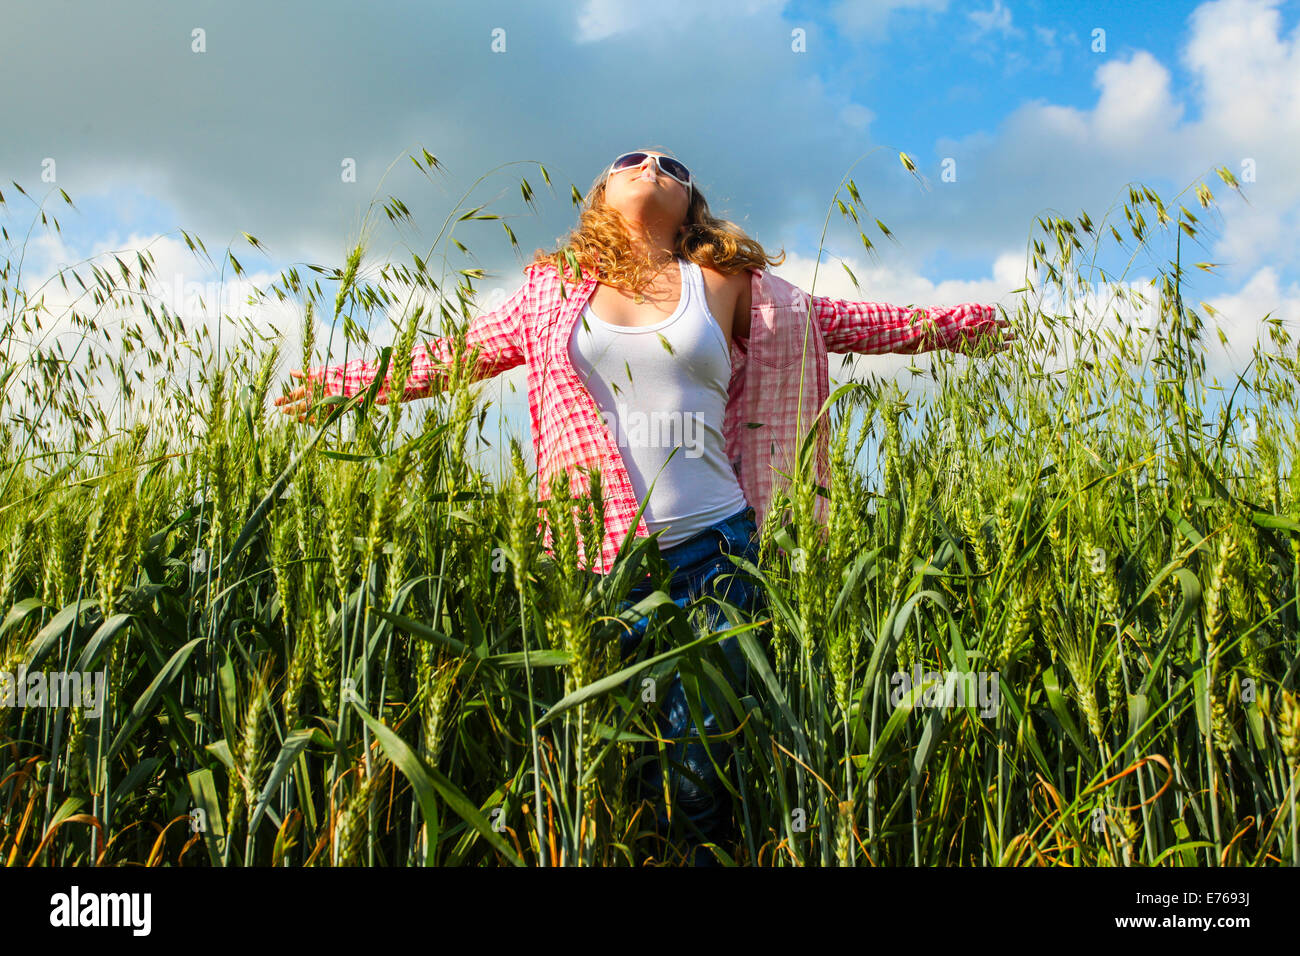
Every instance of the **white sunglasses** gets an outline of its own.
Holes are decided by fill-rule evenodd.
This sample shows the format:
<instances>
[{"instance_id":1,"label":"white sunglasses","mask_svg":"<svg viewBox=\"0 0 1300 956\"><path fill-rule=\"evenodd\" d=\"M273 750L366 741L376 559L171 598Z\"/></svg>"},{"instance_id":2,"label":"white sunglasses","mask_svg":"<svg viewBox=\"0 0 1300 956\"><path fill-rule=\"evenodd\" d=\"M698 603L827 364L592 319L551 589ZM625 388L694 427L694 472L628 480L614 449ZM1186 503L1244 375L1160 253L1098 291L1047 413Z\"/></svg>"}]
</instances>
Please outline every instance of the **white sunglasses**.
<instances>
[{"instance_id":1,"label":"white sunglasses","mask_svg":"<svg viewBox=\"0 0 1300 956\"><path fill-rule=\"evenodd\" d=\"M614 172L638 168L648 156L654 159L658 170L688 188L688 193L693 192L693 177L685 165L671 157L639 151L633 151L621 155L613 161L606 173L606 180Z\"/></svg>"}]
</instances>

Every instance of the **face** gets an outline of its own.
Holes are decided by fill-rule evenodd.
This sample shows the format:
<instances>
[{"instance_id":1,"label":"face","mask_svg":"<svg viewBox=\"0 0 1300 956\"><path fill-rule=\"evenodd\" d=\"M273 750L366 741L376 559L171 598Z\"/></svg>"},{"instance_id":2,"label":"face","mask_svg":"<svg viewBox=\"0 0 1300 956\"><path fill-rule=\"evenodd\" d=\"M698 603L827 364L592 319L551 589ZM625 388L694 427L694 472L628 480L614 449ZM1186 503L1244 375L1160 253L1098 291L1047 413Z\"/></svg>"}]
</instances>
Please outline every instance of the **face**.
<instances>
[{"instance_id":1,"label":"face","mask_svg":"<svg viewBox=\"0 0 1300 956\"><path fill-rule=\"evenodd\" d=\"M638 166L611 172L605 182L605 202L633 222L662 223L677 231L684 225L691 197L688 187L659 170L652 155L667 155L646 150L647 156Z\"/></svg>"}]
</instances>

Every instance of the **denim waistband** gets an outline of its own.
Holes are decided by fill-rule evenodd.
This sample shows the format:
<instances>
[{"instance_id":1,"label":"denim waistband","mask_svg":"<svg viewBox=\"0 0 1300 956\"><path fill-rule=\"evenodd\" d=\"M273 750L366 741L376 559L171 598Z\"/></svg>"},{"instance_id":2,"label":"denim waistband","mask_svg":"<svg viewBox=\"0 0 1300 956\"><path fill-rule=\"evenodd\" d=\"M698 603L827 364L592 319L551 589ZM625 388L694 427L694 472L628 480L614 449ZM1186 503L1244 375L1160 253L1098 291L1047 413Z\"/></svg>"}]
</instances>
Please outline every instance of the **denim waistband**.
<instances>
[{"instance_id":1,"label":"denim waistband","mask_svg":"<svg viewBox=\"0 0 1300 956\"><path fill-rule=\"evenodd\" d=\"M671 567L684 567L725 551L732 552L743 550L749 543L756 528L756 512L752 506L747 506L732 515L718 521L682 542L659 552Z\"/></svg>"}]
</instances>

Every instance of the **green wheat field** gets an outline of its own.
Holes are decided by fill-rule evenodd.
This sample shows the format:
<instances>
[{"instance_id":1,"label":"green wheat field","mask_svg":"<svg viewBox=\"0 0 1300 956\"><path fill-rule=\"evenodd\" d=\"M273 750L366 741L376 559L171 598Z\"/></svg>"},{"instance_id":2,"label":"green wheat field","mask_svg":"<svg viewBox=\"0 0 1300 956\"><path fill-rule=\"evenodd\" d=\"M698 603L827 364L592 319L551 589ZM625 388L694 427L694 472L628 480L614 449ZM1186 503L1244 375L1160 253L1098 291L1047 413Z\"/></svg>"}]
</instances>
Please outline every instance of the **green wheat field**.
<instances>
[{"instance_id":1,"label":"green wheat field","mask_svg":"<svg viewBox=\"0 0 1300 956\"><path fill-rule=\"evenodd\" d=\"M357 241L341 266L286 269L266 293L301 316L301 342L250 332L220 346L151 297L148 253L70 264L40 290L22 282L23 243L74 202L62 189L36 200L15 183L0 198L4 229L0 518L0 859L11 866L682 865L685 843L655 833L653 808L629 789L639 761L668 759L642 687L665 687L677 671L718 713L738 838L713 851L724 866L1242 866L1297 865L1299 478L1295 472L1297 344L1269 317L1244 374L1221 383L1206 374L1214 310L1188 299L1204 213L1217 203L1204 181L1183 202L1129 185L1121 215L1039 218L1026 247L1026 283L1013 296L1014 347L992 356L916 355L914 391L870 375L839 386L824 411L833 465L828 533L819 534L807 464L762 527L758 565L770 607L713 636L699 629L701 606L661 606L635 659L617 660L617 633L640 612L620 608L637 572L664 569L642 540L606 579L575 570L572 535L548 561L535 534L538 489L516 441L498 451L509 464L494 478L470 461L483 416L481 389L458 364L444 393L415 403L326 398L311 423L276 414L289 370L368 355L389 363L400 388L419 337L461 332L483 306L455 228L513 232L502 216L461 203L426 251L384 263ZM995 674L998 706L938 706L937 678L900 692L896 674ZM32 673L103 673L103 708L40 705ZM738 697L720 676L719 638L737 634L761 691ZM1146 303L1155 325L1105 324L1079 304L1105 282L1103 309ZM831 210L890 237L850 179ZM236 278L247 271L229 247L214 259L198 237L181 232L194 255ZM1096 264L1104 251L1157 277L1128 285ZM381 208L392 223L410 223L409 208L392 197ZM392 328L392 349L371 346L366 329ZM567 506L558 486L548 506L557 519ZM439 305L412 307L411 289ZM46 307L55 289L72 307Z\"/></svg>"}]
</instances>

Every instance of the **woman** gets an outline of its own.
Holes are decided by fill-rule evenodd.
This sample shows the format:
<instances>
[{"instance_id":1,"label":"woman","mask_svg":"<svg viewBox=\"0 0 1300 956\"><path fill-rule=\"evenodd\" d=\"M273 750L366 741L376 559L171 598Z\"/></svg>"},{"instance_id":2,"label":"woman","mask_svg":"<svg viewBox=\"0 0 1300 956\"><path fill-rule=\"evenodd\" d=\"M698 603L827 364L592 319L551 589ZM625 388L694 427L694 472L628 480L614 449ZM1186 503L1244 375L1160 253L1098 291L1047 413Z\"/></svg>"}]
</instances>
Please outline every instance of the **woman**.
<instances>
[{"instance_id":1,"label":"woman","mask_svg":"<svg viewBox=\"0 0 1300 956\"><path fill-rule=\"evenodd\" d=\"M575 497L590 490L593 471L601 472L605 538L599 546L580 544L581 561L594 572L607 574L627 536L658 534L659 551L672 572L668 592L684 608L703 595L718 596L751 613L765 602L756 580L738 571L729 554L757 563L757 530L775 487L791 473L797 441L807 431L828 392L825 351L918 352L940 347L959 349L988 334L997 346L1011 337L991 305L922 310L812 297L764 270L780 263L732 223L713 217L694 177L683 163L657 150L639 150L620 155L603 171L587 194L578 225L555 253L538 252L526 271L528 279L504 305L472 322L465 341L476 353L473 379L486 378L523 363L528 366L531 421L541 496L553 472L566 471ZM702 744L679 742L673 757L703 783L669 770L676 811L691 821L687 840L716 841L731 826L727 795ZM441 390L453 347L447 338L417 348L401 401ZM351 395L369 386L377 372L375 362L359 361L291 374L335 395ZM665 736L689 739L697 734L678 678L661 702ZM738 694L753 691L735 636L719 643ZM307 385L276 401L285 414L307 415ZM645 618L621 642L624 656L634 653L648 623ZM818 482L827 485L826 436L818 431ZM732 626L710 601L704 608L711 628ZM648 577L635 585L624 608L654 590ZM717 732L716 718L700 700L706 732ZM727 750L714 742L709 748L720 766ZM653 765L647 782L661 792ZM543 530L547 552L552 542L550 526ZM377 399L388 399L387 377Z\"/></svg>"}]
</instances>

